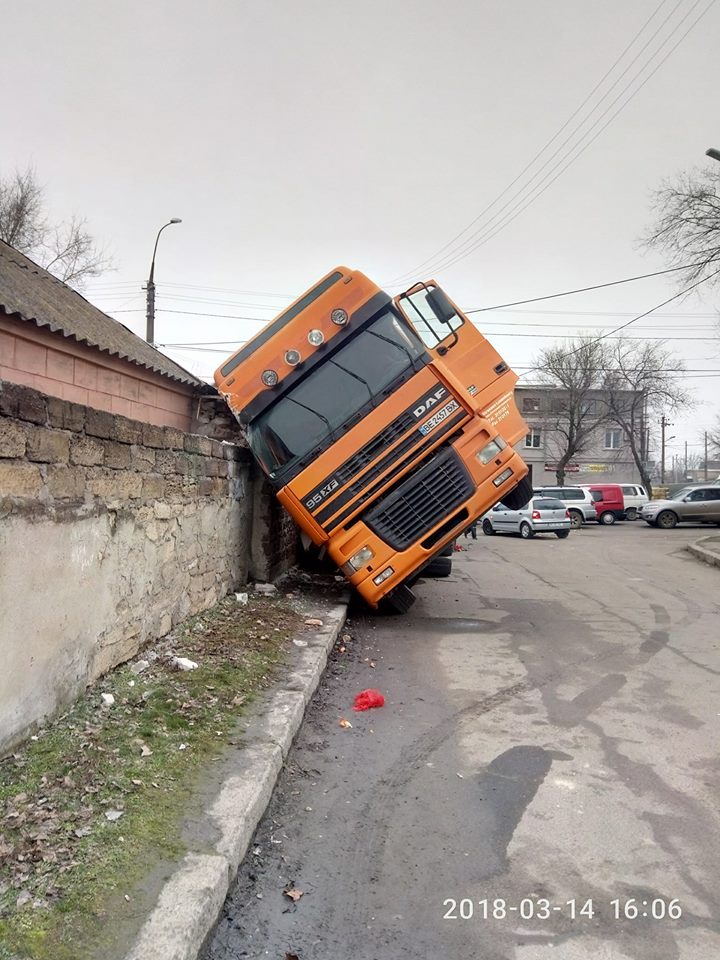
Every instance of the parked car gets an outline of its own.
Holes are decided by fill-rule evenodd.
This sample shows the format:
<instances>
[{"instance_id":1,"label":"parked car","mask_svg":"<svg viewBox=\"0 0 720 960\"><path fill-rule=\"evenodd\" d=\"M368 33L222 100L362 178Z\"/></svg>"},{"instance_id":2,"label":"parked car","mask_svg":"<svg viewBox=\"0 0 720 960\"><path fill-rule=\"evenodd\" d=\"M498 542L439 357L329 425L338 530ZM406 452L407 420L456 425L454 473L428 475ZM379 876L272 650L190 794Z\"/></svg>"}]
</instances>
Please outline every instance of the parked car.
<instances>
[{"instance_id":1,"label":"parked car","mask_svg":"<svg viewBox=\"0 0 720 960\"><path fill-rule=\"evenodd\" d=\"M636 484L621 484L625 508L625 518L629 520L635 520L639 518L640 510L645 504L649 502L649 498L644 487Z\"/></svg>"},{"instance_id":2,"label":"parked car","mask_svg":"<svg viewBox=\"0 0 720 960\"><path fill-rule=\"evenodd\" d=\"M582 486L589 490L595 505L596 518L600 524L609 525L625 518L625 506L623 492L621 486L617 484L591 484Z\"/></svg>"},{"instance_id":3,"label":"parked car","mask_svg":"<svg viewBox=\"0 0 720 960\"><path fill-rule=\"evenodd\" d=\"M678 491L667 499L650 501L641 508L640 515L649 525L669 529L673 528L680 522L693 522L714 523L720 526L720 484L710 484L701 486L686 487Z\"/></svg>"},{"instance_id":4,"label":"parked car","mask_svg":"<svg viewBox=\"0 0 720 960\"><path fill-rule=\"evenodd\" d=\"M534 490L534 496L541 496L562 501L568 510L572 527L577 529L586 521L596 521L595 505L589 490L576 486L559 486L551 487L545 486Z\"/></svg>"},{"instance_id":5,"label":"parked car","mask_svg":"<svg viewBox=\"0 0 720 960\"><path fill-rule=\"evenodd\" d=\"M511 533L518 534L525 539L529 539L539 533L554 533L559 539L568 538L571 528L571 520L568 509L561 500L535 496L522 510L510 510L500 502L481 518L482 532L489 536L499 533Z\"/></svg>"}]
</instances>

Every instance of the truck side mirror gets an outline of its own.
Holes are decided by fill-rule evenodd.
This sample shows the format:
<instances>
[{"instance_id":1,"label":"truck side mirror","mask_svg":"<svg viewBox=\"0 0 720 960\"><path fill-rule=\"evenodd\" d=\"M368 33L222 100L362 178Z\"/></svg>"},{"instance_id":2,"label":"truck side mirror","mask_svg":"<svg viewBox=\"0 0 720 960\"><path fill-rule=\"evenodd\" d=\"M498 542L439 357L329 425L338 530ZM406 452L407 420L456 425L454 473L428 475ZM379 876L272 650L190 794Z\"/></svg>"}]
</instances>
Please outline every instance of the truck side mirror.
<instances>
[{"instance_id":1,"label":"truck side mirror","mask_svg":"<svg viewBox=\"0 0 720 960\"><path fill-rule=\"evenodd\" d=\"M450 324L451 320L458 314L456 310L443 290L436 286L427 292L426 300L429 305L439 320L446 324Z\"/></svg>"}]
</instances>

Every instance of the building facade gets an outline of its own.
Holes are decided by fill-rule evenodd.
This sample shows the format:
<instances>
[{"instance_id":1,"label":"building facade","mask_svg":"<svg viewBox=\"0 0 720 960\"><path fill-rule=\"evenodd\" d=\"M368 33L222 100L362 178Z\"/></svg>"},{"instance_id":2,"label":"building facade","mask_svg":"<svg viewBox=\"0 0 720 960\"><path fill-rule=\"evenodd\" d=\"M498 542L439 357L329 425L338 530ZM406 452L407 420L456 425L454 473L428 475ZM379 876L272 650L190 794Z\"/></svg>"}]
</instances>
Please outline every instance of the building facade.
<instances>
[{"instance_id":1,"label":"building facade","mask_svg":"<svg viewBox=\"0 0 720 960\"><path fill-rule=\"evenodd\" d=\"M585 424L589 429L589 434L581 449L570 460L565 468L565 483L574 485L600 482L627 483L641 483L639 472L633 458L630 446L622 428L607 420L607 398L602 390L590 391L586 401L587 413ZM529 432L516 448L532 470L533 482L536 486L557 484L557 465L566 448L566 441L562 434L567 403L563 389L542 384L528 384L516 386L515 395L517 406L527 423Z\"/></svg>"}]
</instances>

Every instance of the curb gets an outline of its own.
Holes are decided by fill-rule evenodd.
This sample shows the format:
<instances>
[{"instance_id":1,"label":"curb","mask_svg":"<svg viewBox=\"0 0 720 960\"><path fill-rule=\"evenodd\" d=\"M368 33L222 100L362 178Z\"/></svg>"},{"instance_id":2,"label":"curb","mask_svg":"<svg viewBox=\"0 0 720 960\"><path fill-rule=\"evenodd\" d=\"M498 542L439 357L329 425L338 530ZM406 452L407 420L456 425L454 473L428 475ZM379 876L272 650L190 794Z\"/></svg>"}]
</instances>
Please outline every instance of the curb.
<instances>
[{"instance_id":1,"label":"curb","mask_svg":"<svg viewBox=\"0 0 720 960\"><path fill-rule=\"evenodd\" d=\"M720 554L705 548L701 544L717 537L705 537L700 539L694 544L687 544L685 549L697 558L706 563L713 566L720 567Z\"/></svg>"},{"instance_id":2,"label":"curb","mask_svg":"<svg viewBox=\"0 0 720 960\"><path fill-rule=\"evenodd\" d=\"M215 926L228 892L258 824L266 809L285 759L326 666L328 656L345 621L348 604L342 603L323 613L324 626L307 639L307 647L302 649L297 665L280 688L273 692L261 714L251 721L243 737L243 746L232 763L232 771L203 816L215 827L217 835L209 853L207 843L187 851L182 861L165 882L152 912L142 927L126 960L195 960Z\"/></svg>"}]
</instances>

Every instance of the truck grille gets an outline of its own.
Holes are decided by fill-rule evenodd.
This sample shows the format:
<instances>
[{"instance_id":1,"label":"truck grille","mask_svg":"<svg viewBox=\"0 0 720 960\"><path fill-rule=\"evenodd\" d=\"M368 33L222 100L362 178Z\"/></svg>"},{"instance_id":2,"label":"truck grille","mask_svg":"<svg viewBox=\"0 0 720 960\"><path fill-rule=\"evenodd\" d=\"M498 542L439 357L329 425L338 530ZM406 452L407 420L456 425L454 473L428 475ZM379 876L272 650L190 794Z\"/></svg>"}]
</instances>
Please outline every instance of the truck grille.
<instances>
[{"instance_id":1,"label":"truck grille","mask_svg":"<svg viewBox=\"0 0 720 960\"><path fill-rule=\"evenodd\" d=\"M375 533L396 550L404 550L470 497L474 491L475 485L463 464L451 447L431 459L423 469L406 480L361 517Z\"/></svg>"}]
</instances>

